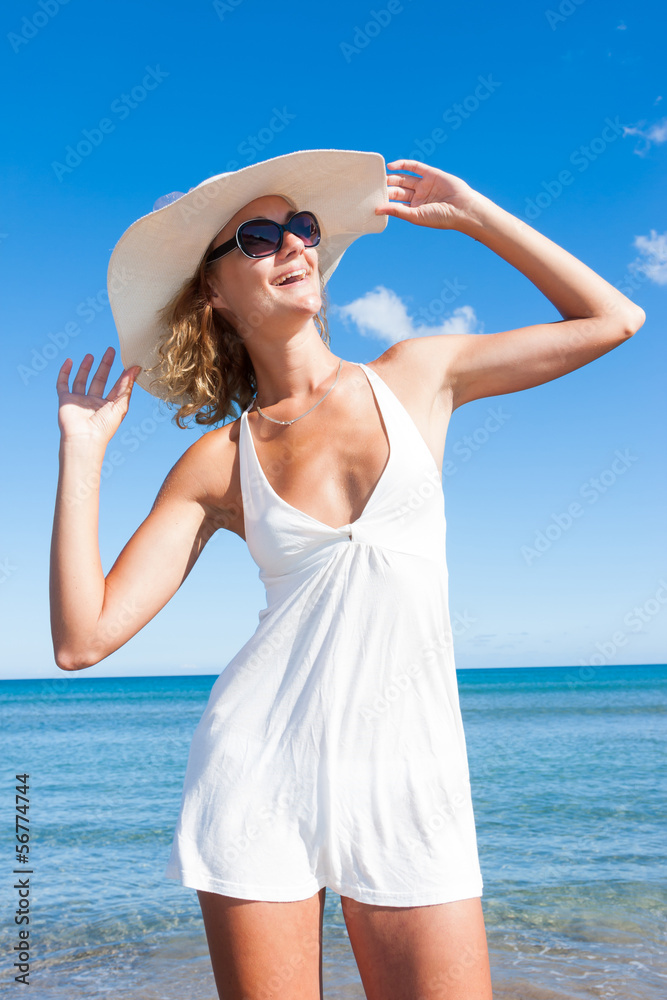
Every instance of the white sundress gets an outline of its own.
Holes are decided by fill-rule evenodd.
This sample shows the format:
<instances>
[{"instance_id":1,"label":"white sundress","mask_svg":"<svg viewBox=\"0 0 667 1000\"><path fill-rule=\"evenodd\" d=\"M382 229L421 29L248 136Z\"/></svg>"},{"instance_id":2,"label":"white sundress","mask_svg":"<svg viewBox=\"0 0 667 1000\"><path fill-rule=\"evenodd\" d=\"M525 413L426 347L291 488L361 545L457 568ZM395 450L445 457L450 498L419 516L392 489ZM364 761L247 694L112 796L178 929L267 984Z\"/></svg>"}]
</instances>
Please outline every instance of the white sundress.
<instances>
[{"instance_id":1,"label":"white sundress","mask_svg":"<svg viewBox=\"0 0 667 1000\"><path fill-rule=\"evenodd\" d=\"M267 605L260 613L256 631L217 677L191 742L177 824L165 875L189 887L251 900L288 901L306 899L324 886L360 902L396 906L430 905L482 895L482 883L452 643L445 550L446 525L441 475L426 442L403 405L375 371L359 363L370 382L387 431L390 452L387 464L359 519L334 529L290 505L272 489L257 458L246 410L241 415L239 449L246 541L266 589Z\"/></svg>"}]
</instances>

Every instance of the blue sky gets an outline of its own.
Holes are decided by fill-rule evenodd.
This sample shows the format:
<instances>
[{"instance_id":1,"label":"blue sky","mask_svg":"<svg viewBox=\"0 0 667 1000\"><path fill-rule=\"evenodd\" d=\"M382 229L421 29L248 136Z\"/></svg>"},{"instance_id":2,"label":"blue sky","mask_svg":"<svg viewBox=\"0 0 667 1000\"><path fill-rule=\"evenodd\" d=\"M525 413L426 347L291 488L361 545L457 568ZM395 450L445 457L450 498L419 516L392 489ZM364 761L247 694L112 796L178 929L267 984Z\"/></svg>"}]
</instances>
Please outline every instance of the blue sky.
<instances>
[{"instance_id":1,"label":"blue sky","mask_svg":"<svg viewBox=\"0 0 667 1000\"><path fill-rule=\"evenodd\" d=\"M635 338L571 375L524 392L474 401L454 412L448 432L444 473L451 608L458 667L661 662L667 630L665 340L667 309L667 223L664 194L667 129L663 5L607 2L456 4L401 0L281 7L258 0L150 4L36 0L3 6L2 92L13 95L5 114L3 158L5 206L0 228L5 405L0 596L4 613L1 677L64 677L53 661L48 613L48 564L58 457L56 375L62 360L119 345L105 294L108 256L123 231L167 193L186 190L214 174L296 149L333 148L378 151L386 161L411 156L455 174L571 252L644 307L648 319ZM328 285L332 351L352 361L372 361L398 338L456 331L488 333L561 318L555 309L525 277L484 246L459 233L431 230L390 218L385 232L356 241ZM85 674L218 673L254 630L265 593L243 540L221 531L210 541L189 579L163 611L123 648ZM167 472L202 429L178 430L164 407L137 386L128 415L111 445L120 455L104 472L100 512L100 544L105 571L147 513ZM123 367L117 357L110 386Z\"/></svg>"}]
</instances>

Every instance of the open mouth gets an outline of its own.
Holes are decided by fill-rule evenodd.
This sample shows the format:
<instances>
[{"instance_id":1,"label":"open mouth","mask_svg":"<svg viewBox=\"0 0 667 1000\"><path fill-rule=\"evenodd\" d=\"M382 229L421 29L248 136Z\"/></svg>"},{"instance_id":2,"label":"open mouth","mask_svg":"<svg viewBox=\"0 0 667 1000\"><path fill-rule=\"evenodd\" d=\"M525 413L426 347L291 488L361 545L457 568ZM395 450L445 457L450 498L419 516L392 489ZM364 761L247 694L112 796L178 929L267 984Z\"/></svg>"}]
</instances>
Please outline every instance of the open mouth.
<instances>
[{"instance_id":1,"label":"open mouth","mask_svg":"<svg viewBox=\"0 0 667 1000\"><path fill-rule=\"evenodd\" d=\"M281 280L274 283L274 287L282 287L286 285L298 283L306 279L307 275L304 269L299 269L294 272L289 274Z\"/></svg>"}]
</instances>

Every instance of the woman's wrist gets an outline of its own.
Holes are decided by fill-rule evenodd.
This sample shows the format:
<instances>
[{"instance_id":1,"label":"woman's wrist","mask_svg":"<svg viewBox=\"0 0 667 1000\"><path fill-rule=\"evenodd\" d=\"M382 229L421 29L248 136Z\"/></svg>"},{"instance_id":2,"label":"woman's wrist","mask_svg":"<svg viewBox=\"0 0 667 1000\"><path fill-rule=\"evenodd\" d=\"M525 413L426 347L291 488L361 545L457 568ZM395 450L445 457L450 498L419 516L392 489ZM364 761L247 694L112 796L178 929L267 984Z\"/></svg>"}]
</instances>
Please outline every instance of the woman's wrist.
<instances>
[{"instance_id":1,"label":"woman's wrist","mask_svg":"<svg viewBox=\"0 0 667 1000\"><path fill-rule=\"evenodd\" d=\"M460 213L454 228L459 231L481 242L480 236L486 231L492 231L504 217L505 221L512 216L490 199L476 190L472 190L471 195L465 207Z\"/></svg>"},{"instance_id":2,"label":"woman's wrist","mask_svg":"<svg viewBox=\"0 0 667 1000\"><path fill-rule=\"evenodd\" d=\"M86 434L65 435L61 435L59 453L61 460L84 462L94 465L102 464L106 450L107 444L94 436Z\"/></svg>"}]
</instances>

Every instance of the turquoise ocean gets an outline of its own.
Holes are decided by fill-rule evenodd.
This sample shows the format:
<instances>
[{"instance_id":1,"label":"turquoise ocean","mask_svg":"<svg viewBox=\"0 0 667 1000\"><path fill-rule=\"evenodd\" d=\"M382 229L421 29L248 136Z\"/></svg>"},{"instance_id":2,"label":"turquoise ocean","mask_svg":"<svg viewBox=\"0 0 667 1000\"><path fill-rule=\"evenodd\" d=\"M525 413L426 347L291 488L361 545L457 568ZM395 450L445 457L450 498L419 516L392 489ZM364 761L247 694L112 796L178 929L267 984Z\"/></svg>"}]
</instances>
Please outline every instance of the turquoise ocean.
<instances>
[{"instance_id":1,"label":"turquoise ocean","mask_svg":"<svg viewBox=\"0 0 667 1000\"><path fill-rule=\"evenodd\" d=\"M484 885L483 902L496 1000L583 1000L587 998L654 1000L667 996L667 791L666 742L667 666L621 666L459 670L458 676ZM14 775L29 773L31 996L44 1000L185 1000L215 1000L216 994L196 892L163 876L177 817L190 741L216 676L97 678L90 671L50 680L0 681L3 776L1 817L6 914L1 927L2 995L19 996L12 963L19 928L13 923L18 891L13 888L15 862ZM342 915L339 896L328 888L324 930L324 982L326 998L364 997Z\"/></svg>"}]
</instances>

